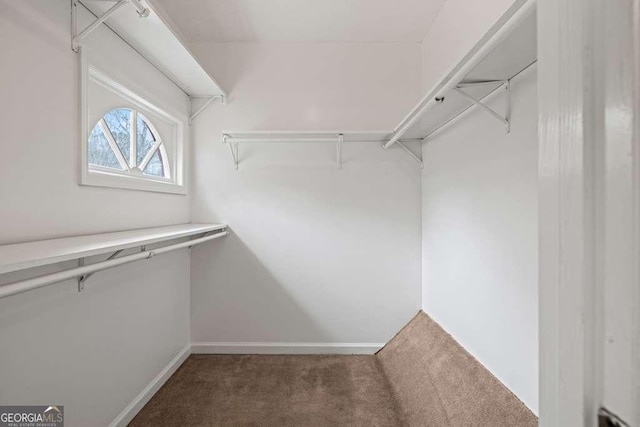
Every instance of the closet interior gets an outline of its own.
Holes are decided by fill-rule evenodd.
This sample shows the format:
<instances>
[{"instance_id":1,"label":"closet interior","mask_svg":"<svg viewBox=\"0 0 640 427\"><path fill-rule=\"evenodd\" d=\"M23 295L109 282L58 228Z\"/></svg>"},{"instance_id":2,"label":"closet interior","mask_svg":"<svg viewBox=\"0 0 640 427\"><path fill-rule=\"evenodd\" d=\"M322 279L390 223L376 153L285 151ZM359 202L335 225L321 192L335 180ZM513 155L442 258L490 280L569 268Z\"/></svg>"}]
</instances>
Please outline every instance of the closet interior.
<instances>
[{"instance_id":1,"label":"closet interior","mask_svg":"<svg viewBox=\"0 0 640 427\"><path fill-rule=\"evenodd\" d=\"M62 413L67 426L132 425L291 425L532 426L538 423L538 192L537 25L535 0L496 1L481 5L454 0L383 2L296 2L129 0L0 0L0 49L4 54L0 86L13 107L5 109L5 154L0 160L2 205L0 243L0 340L4 343L0 365L0 405L47 405Z\"/></svg>"}]
</instances>

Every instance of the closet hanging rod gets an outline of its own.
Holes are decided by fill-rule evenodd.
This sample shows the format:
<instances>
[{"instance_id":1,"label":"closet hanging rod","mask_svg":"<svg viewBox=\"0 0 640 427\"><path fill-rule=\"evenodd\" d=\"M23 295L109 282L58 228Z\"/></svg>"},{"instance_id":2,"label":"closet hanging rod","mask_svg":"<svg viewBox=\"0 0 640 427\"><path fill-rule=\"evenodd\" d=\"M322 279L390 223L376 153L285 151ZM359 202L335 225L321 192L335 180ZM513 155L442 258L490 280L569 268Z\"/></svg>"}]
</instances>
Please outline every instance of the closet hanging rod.
<instances>
[{"instance_id":1,"label":"closet hanging rod","mask_svg":"<svg viewBox=\"0 0 640 427\"><path fill-rule=\"evenodd\" d=\"M388 148L397 142L426 112L432 106L438 103L436 99L459 84L470 71L474 68L530 14L534 12L536 0L521 0L512 6L508 11L474 47L456 67L450 72L448 76L422 98L418 104L410 111L394 129L392 136L387 142L383 144L383 148Z\"/></svg>"},{"instance_id":2,"label":"closet hanging rod","mask_svg":"<svg viewBox=\"0 0 640 427\"><path fill-rule=\"evenodd\" d=\"M165 253L179 249L193 246L228 235L228 230L215 234L198 238L188 241L167 246L151 250L146 250L119 258L115 258L89 265L74 268L55 273L49 274L15 282L0 286L0 298L7 297L67 280L84 276L100 271L136 261L144 259L149 259L156 255Z\"/></svg>"}]
</instances>

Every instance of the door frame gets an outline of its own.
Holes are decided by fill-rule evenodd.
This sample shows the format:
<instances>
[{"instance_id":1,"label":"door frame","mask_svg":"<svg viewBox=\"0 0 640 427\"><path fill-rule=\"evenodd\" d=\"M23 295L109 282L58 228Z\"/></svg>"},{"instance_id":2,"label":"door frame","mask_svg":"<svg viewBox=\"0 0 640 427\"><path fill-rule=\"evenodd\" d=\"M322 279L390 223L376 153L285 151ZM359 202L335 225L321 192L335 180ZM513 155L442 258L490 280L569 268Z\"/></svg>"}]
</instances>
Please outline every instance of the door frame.
<instances>
[{"instance_id":1,"label":"door frame","mask_svg":"<svg viewBox=\"0 0 640 427\"><path fill-rule=\"evenodd\" d=\"M606 386L612 365L606 363L613 350L610 345L612 303L617 297L631 322L621 325L628 333L628 366L618 367L627 371L630 379L625 392L636 405L622 417L632 426L640 425L640 294L638 266L640 234L640 155L639 151L640 119L640 0L538 0L539 196L539 232L540 400L539 423L543 426L596 426L598 408L603 405L616 406L616 398ZM612 132L611 106L630 112L631 120L624 125L627 132ZM610 194L625 190L631 201L625 208L614 204ZM612 41L630 44L626 55L608 50L607 43ZM619 78L628 78L621 84L631 96L625 97L611 90L611 85ZM608 149L627 147L631 155L613 159ZM617 266L624 274L611 274L611 261L618 256L625 259ZM627 235L620 238L612 237L615 228L627 230ZM622 178L628 180L624 186L610 187L617 182ZM616 17L627 16L626 20L610 21ZM619 300L622 293L628 297L625 301Z\"/></svg>"}]
</instances>

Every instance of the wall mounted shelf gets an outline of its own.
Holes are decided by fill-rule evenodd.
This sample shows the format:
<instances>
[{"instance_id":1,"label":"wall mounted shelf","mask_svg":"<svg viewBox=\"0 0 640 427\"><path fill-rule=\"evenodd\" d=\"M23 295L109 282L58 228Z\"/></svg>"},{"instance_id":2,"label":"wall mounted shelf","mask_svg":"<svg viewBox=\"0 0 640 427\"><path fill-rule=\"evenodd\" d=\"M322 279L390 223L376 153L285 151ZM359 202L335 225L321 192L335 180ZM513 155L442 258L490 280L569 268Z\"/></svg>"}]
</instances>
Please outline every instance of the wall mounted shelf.
<instances>
[{"instance_id":1,"label":"wall mounted shelf","mask_svg":"<svg viewBox=\"0 0 640 427\"><path fill-rule=\"evenodd\" d=\"M387 140L392 133L388 131L277 131L226 131L222 133L222 142L228 145L234 165L235 170L238 170L239 160L239 145L247 143L328 143L336 144L336 165L337 169L341 169L342 165L342 145L345 143L355 142L382 143ZM400 147L417 162L422 166L422 160L401 142L397 145Z\"/></svg>"},{"instance_id":2,"label":"wall mounted shelf","mask_svg":"<svg viewBox=\"0 0 640 427\"><path fill-rule=\"evenodd\" d=\"M353 141L367 141L380 143L384 149L397 145L423 167L423 160L410 150L403 142L414 141L422 142L474 106L478 106L503 125L506 132L510 131L510 80L537 62L537 25L534 0L517 0L458 64L420 100L391 132L317 131L227 131L222 133L222 142L228 145L236 171L240 160L239 143L278 143L282 142L301 143L336 143L336 166L341 169L341 144ZM505 92L504 112L498 112L483 102L484 98L502 88Z\"/></svg>"},{"instance_id":3,"label":"wall mounted shelf","mask_svg":"<svg viewBox=\"0 0 640 427\"><path fill-rule=\"evenodd\" d=\"M88 39L92 30L103 24L108 27L154 66L190 97L192 105L192 112L190 122L215 100L226 102L227 94L211 75L207 72L190 50L171 20L157 3L148 0L143 4L138 0L71 0L72 8L72 48L77 52L82 43ZM78 7L83 7L96 17L94 22L83 28L78 22Z\"/></svg>"},{"instance_id":4,"label":"wall mounted shelf","mask_svg":"<svg viewBox=\"0 0 640 427\"><path fill-rule=\"evenodd\" d=\"M67 261L78 260L80 267L0 286L0 298L12 295L72 278L78 277L79 290L83 290L84 281L95 272L142 259L147 259L159 254L186 247L190 247L228 234L226 224L182 224L177 225L80 236L5 245L0 246L0 274L8 273ZM150 250L145 249L147 245L156 244L171 240L194 237L192 240ZM84 259L91 256L109 254L111 255L104 261L84 266ZM118 258L117 257L123 250L141 247L140 252Z\"/></svg>"},{"instance_id":5,"label":"wall mounted shelf","mask_svg":"<svg viewBox=\"0 0 640 427\"><path fill-rule=\"evenodd\" d=\"M508 133L510 129L510 80L537 61L536 25L535 0L519 0L512 6L462 60L448 73L446 77L432 88L395 128L384 147L388 148L402 138L418 138L424 140L459 116L473 106L479 106L503 124ZM505 103L504 114L500 114L481 102L487 96L501 88L505 89Z\"/></svg>"}]
</instances>

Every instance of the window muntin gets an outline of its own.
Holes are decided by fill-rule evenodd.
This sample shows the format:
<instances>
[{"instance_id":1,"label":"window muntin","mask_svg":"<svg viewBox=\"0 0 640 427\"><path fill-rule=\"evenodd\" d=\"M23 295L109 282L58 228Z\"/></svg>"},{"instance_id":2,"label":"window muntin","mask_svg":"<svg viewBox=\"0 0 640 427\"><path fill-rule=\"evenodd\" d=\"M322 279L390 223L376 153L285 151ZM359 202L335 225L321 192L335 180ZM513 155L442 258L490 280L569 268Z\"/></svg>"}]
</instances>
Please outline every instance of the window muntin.
<instances>
[{"instance_id":1,"label":"window muntin","mask_svg":"<svg viewBox=\"0 0 640 427\"><path fill-rule=\"evenodd\" d=\"M110 171L127 175L140 176L151 179L164 181L170 179L170 169L168 164L167 153L159 134L151 122L141 113L134 109L126 108L117 108L109 111L100 119L91 132L88 139L88 158L90 170L101 171Z\"/></svg>"}]
</instances>

